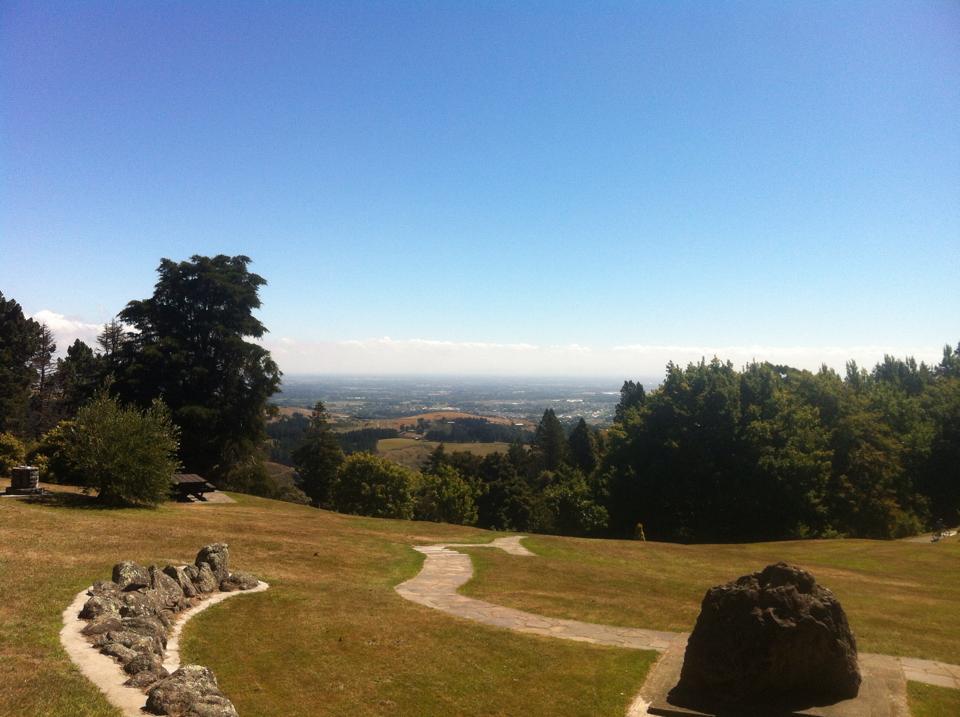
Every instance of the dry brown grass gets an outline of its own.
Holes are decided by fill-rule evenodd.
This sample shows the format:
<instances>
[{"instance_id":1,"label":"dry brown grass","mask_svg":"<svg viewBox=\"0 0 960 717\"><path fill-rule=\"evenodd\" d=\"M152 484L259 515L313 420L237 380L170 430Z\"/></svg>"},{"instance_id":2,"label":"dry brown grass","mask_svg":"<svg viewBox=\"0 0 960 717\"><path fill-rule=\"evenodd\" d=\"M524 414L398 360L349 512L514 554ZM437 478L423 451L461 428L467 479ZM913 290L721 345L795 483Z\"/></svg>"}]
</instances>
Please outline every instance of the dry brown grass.
<instances>
[{"instance_id":1,"label":"dry brown grass","mask_svg":"<svg viewBox=\"0 0 960 717\"><path fill-rule=\"evenodd\" d=\"M28 717L116 715L114 711L72 665L58 643L61 611L78 591L96 579L108 577L113 563L126 558L150 564L190 560L200 545L220 539L230 543L235 567L253 572L272 584L270 591L231 600L198 616L186 629L184 658L212 666L241 713L248 716L379 715L622 715L631 695L639 688L652 655L537 638L477 625L404 601L391 588L417 571L421 557L408 546L431 541L486 541L494 537L484 531L445 525L359 518L239 495L235 505L171 504L155 510L109 510L98 508L87 497L65 492L47 505L0 499L0 716Z\"/></svg>"},{"instance_id":2,"label":"dry brown grass","mask_svg":"<svg viewBox=\"0 0 960 717\"><path fill-rule=\"evenodd\" d=\"M694 624L706 589L781 560L802 566L837 595L845 609L862 651L960 662L960 541L953 540L934 545L901 541L835 540L723 545L684 545L629 541L592 540L534 536L525 543L541 557L524 564L505 559L496 551L473 551L478 577L465 587L468 593L491 601L541 613L596 622L688 632Z\"/></svg>"}]
</instances>

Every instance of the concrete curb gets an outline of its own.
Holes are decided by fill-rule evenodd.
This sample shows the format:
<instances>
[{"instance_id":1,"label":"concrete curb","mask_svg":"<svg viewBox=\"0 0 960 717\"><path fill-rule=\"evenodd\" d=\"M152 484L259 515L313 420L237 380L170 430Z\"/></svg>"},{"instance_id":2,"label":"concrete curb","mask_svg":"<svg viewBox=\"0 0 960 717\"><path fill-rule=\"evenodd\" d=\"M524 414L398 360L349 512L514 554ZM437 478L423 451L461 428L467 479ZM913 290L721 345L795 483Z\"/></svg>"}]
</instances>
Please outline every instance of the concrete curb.
<instances>
[{"instance_id":1,"label":"concrete curb","mask_svg":"<svg viewBox=\"0 0 960 717\"><path fill-rule=\"evenodd\" d=\"M123 672L122 667L110 657L99 653L81 632L88 622L79 618L79 614L89 596L85 587L62 613L63 627L60 632L60 641L71 660L85 677L90 680L125 717L142 717L146 714L142 709L146 701L146 695L140 688L130 687L123 684L129 676ZM204 610L233 596L261 592L270 586L261 580L256 587L245 591L219 592L177 615L168 638L163 665L171 673L180 667L180 639L183 628L187 621Z\"/></svg>"}]
</instances>

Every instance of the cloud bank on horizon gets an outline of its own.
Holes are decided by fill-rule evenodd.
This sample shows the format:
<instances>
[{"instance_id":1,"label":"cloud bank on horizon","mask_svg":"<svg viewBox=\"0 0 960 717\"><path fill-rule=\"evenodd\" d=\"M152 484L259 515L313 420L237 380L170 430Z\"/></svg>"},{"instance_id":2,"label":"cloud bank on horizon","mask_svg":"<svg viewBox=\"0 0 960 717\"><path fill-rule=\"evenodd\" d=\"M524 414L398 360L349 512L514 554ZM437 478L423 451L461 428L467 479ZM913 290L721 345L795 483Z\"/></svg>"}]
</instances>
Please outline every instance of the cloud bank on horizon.
<instances>
[{"instance_id":1,"label":"cloud bank on horizon","mask_svg":"<svg viewBox=\"0 0 960 717\"><path fill-rule=\"evenodd\" d=\"M358 340L305 341L288 337L275 338L268 336L262 342L286 374L397 375L570 376L605 376L631 378L661 376L668 361L683 365L716 356L739 367L754 360L815 370L824 364L842 372L847 361L854 360L861 366L870 368L886 354L902 357L910 356L930 364L939 362L943 346L777 346L755 345L737 346L632 344L604 347L585 346L580 344L540 345L530 343L464 342L417 338L399 339L384 337ZM31 318L48 325L53 332L61 356L77 338L94 348L101 325L46 309L33 313Z\"/></svg>"}]
</instances>

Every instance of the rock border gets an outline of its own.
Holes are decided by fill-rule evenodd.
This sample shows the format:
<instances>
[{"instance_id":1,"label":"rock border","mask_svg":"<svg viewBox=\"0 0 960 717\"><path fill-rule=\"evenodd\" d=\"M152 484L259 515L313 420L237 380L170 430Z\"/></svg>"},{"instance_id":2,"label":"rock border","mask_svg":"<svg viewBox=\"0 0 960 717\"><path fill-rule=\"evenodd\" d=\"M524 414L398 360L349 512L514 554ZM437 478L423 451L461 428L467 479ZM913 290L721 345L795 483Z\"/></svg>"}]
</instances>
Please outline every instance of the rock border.
<instances>
[{"instance_id":1,"label":"rock border","mask_svg":"<svg viewBox=\"0 0 960 717\"><path fill-rule=\"evenodd\" d=\"M227 569L227 545L215 544L201 548L196 563L208 562L210 548L222 549L224 556L222 568L226 590L198 594L186 600L177 612L164 611L167 625L163 639L164 645L158 656L163 662L157 679L141 686L127 684L131 677L123 663L100 651L95 635L86 635L85 630L92 622L80 615L93 596L103 594L105 583L96 583L78 593L62 614L63 626L59 635L61 643L71 660L79 669L125 717L142 717L146 714L169 714L159 705L162 698L175 690L192 692L191 701L195 696L197 706L219 707L217 714L236 715L234 706L218 689L215 676L208 668L194 665L180 666L180 640L184 626L195 615L232 596L265 591L270 585L242 573L230 574ZM123 571L138 566L125 561L114 567L114 577L120 573L123 582ZM138 592L137 586L131 586L127 592ZM144 708L152 700L152 711ZM234 576L243 584L243 588L233 580ZM155 590L145 585L139 590ZM149 573L160 572L151 566ZM109 589L117 587L114 583L108 583Z\"/></svg>"}]
</instances>

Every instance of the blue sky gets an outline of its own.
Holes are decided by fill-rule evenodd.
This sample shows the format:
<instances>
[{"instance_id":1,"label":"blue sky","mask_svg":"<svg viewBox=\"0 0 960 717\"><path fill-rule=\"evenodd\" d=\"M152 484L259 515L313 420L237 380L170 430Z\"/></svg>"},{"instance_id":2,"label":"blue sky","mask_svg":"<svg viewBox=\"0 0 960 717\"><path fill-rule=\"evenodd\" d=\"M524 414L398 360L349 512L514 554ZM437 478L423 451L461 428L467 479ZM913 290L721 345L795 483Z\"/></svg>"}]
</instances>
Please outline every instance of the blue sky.
<instances>
[{"instance_id":1,"label":"blue sky","mask_svg":"<svg viewBox=\"0 0 960 717\"><path fill-rule=\"evenodd\" d=\"M55 326L62 337L87 336L130 300L150 295L159 258L185 259L192 254L248 254L269 284L262 292L269 345L287 372L659 374L666 359L685 361L714 351L739 363L754 357L812 366L879 359L884 351L936 359L943 343L960 341L960 8L957 2L642 3L484 2L271 3L9 2L0 11L0 290Z\"/></svg>"}]
</instances>

